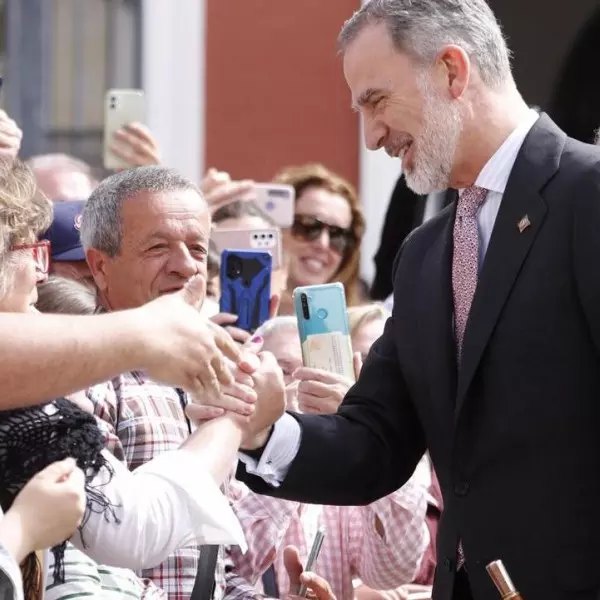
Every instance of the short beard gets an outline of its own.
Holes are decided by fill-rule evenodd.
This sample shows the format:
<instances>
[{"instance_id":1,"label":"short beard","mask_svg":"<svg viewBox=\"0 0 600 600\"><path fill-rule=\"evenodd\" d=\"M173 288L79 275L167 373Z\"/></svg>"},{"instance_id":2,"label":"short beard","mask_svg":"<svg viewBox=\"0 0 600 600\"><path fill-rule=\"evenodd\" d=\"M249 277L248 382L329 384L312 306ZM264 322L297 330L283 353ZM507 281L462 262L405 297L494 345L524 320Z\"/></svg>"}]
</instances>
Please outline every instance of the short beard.
<instances>
[{"instance_id":1,"label":"short beard","mask_svg":"<svg viewBox=\"0 0 600 600\"><path fill-rule=\"evenodd\" d=\"M418 78L418 85L423 95L423 127L419 136L415 141L413 168L409 171L404 171L407 186L416 194L425 195L437 191L443 191L449 187L451 173L463 126L460 108L453 102L440 97L433 88L429 75L423 74Z\"/></svg>"}]
</instances>

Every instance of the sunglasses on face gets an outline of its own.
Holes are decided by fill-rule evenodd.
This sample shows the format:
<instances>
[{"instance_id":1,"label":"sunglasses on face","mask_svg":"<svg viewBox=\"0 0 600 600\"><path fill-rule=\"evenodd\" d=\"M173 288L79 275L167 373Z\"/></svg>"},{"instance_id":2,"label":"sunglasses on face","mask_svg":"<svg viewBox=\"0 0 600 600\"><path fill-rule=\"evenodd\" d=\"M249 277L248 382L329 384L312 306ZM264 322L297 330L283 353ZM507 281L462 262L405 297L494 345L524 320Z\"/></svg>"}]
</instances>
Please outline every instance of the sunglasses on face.
<instances>
[{"instance_id":1,"label":"sunglasses on face","mask_svg":"<svg viewBox=\"0 0 600 600\"><path fill-rule=\"evenodd\" d=\"M50 261L50 242L46 240L41 241L30 244L13 245L9 248L11 252L16 251L30 251L36 267L36 271L43 275L47 275L49 271Z\"/></svg>"},{"instance_id":2,"label":"sunglasses on face","mask_svg":"<svg viewBox=\"0 0 600 600\"><path fill-rule=\"evenodd\" d=\"M354 246L355 242L355 237L352 230L328 224L323 222L316 218L308 216L296 215L291 230L292 235L299 240L308 241L318 240L326 229L331 249L343 256L346 251Z\"/></svg>"}]
</instances>

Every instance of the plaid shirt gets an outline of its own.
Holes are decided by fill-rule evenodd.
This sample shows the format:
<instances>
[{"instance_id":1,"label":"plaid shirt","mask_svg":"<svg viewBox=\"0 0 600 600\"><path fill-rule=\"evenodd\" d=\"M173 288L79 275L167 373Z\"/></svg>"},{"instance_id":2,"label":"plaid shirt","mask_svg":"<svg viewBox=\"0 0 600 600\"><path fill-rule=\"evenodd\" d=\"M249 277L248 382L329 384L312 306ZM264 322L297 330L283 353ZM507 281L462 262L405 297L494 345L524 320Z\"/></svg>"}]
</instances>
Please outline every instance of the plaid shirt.
<instances>
[{"instance_id":1,"label":"plaid shirt","mask_svg":"<svg viewBox=\"0 0 600 600\"><path fill-rule=\"evenodd\" d=\"M242 554L238 548L231 548L231 555L237 572L255 585L270 565L274 564L280 595L288 594L289 582L283 562L283 548L292 544L299 549L302 562L306 561L315 533L319 526L323 527L326 534L320 554L313 570L330 582L334 595L340 600L351 600L354 595L353 578L360 578L373 589L389 589L411 582L419 569L424 552L429 543L429 534L425 519L427 507L427 488L417 471L405 486L388 496L364 507L314 506L257 495L237 481L229 490L234 502L234 509L242 525L249 547L248 553ZM383 526L384 536L380 535L375 527L377 517Z\"/></svg>"},{"instance_id":2,"label":"plaid shirt","mask_svg":"<svg viewBox=\"0 0 600 600\"><path fill-rule=\"evenodd\" d=\"M139 372L130 372L122 375L107 383L96 385L88 390L87 395L94 405L94 414L106 424L107 448L132 471L162 453L178 449L194 429L183 411L188 401L186 394L173 388L155 383ZM156 568L143 570L139 573L140 577L150 579L167 593L169 600L189 600L194 586L199 558L199 547L195 545L181 548ZM220 600L224 595L226 584L225 566L221 551L215 574L215 600ZM238 598L257 598L256 593L249 585L238 589ZM227 584L230 588L236 588L244 582L230 572Z\"/></svg>"}]
</instances>

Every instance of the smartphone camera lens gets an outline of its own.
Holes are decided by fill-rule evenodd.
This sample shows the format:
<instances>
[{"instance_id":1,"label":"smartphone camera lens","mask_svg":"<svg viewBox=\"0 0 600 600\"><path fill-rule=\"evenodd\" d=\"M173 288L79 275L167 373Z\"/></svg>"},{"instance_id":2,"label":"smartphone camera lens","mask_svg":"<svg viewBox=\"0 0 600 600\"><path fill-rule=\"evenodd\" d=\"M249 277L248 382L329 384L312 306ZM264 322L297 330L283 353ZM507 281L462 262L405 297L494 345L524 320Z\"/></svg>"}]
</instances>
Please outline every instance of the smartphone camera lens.
<instances>
[{"instance_id":1,"label":"smartphone camera lens","mask_svg":"<svg viewBox=\"0 0 600 600\"><path fill-rule=\"evenodd\" d=\"M239 277L242 273L242 262L240 258L236 256L229 256L227 264L227 276L232 279Z\"/></svg>"},{"instance_id":2,"label":"smartphone camera lens","mask_svg":"<svg viewBox=\"0 0 600 600\"><path fill-rule=\"evenodd\" d=\"M303 293L302 295L301 293L301 306L304 319L308 320L310 318L310 314L309 310L308 301L307 295Z\"/></svg>"}]
</instances>

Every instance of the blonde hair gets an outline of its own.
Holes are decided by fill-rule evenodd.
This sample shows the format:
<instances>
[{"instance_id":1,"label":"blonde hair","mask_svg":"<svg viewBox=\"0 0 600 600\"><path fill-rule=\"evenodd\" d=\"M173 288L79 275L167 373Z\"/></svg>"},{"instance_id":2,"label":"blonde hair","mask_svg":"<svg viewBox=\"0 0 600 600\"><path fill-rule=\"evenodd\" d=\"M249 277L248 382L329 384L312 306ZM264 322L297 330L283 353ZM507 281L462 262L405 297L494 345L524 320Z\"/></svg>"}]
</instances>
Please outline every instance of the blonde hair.
<instances>
[{"instance_id":1,"label":"blonde hair","mask_svg":"<svg viewBox=\"0 0 600 600\"><path fill-rule=\"evenodd\" d=\"M47 281L38 285L38 300L35 307L42 313L61 314L84 315L89 315L95 312L97 304L95 292L85 285L74 280L69 279L57 276L51 276Z\"/></svg>"},{"instance_id":2,"label":"blonde hair","mask_svg":"<svg viewBox=\"0 0 600 600\"><path fill-rule=\"evenodd\" d=\"M332 280L341 282L344 286L347 301L350 306L358 304L359 300L359 285L360 251L362 238L365 230L365 222L354 186L343 178L320 164L307 164L299 166L291 166L283 169L274 177L274 182L291 185L295 189L296 201L300 198L304 191L310 188L319 188L342 197L347 201L351 211L352 218L350 228L353 233L355 244L346 251L339 268Z\"/></svg>"},{"instance_id":3,"label":"blonde hair","mask_svg":"<svg viewBox=\"0 0 600 600\"><path fill-rule=\"evenodd\" d=\"M390 316L388 311L382 304L376 303L368 304L349 308L348 313L350 332L351 336L353 336L359 331L361 327L375 320L386 320Z\"/></svg>"},{"instance_id":4,"label":"blonde hair","mask_svg":"<svg viewBox=\"0 0 600 600\"><path fill-rule=\"evenodd\" d=\"M0 160L0 297L4 296L8 290L10 279L10 272L9 263L11 246L21 243L27 243L33 241L43 232L48 229L52 221L52 204L45 196L38 191L32 172L24 163L18 160L12 161Z\"/></svg>"}]
</instances>

